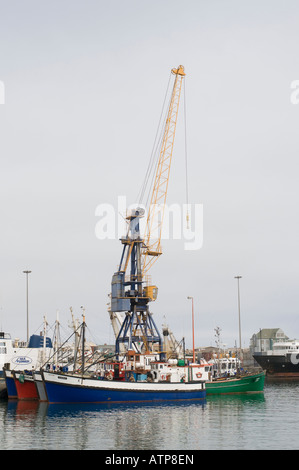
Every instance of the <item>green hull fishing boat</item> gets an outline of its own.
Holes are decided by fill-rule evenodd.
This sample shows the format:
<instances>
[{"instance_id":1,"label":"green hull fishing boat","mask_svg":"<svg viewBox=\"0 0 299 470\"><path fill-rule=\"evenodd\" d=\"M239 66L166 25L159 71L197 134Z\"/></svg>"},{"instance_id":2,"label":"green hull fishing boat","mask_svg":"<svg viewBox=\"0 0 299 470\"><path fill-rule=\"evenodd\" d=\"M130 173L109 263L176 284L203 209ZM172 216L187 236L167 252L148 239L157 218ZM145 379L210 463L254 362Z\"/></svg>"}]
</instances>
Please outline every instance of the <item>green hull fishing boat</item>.
<instances>
[{"instance_id":1,"label":"green hull fishing boat","mask_svg":"<svg viewBox=\"0 0 299 470\"><path fill-rule=\"evenodd\" d=\"M238 377L220 378L210 381L206 382L206 395L227 394L257 393L263 392L265 379L265 372L260 372L262 373L250 374Z\"/></svg>"}]
</instances>

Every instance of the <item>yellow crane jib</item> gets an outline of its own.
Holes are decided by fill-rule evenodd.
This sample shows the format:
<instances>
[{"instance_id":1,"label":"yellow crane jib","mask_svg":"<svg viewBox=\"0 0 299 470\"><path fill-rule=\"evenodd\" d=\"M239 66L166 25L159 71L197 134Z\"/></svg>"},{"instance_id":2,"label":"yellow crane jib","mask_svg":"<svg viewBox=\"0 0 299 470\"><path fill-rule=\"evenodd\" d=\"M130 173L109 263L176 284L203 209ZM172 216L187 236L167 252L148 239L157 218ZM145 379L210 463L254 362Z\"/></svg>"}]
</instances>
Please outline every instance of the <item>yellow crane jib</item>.
<instances>
[{"instance_id":1,"label":"yellow crane jib","mask_svg":"<svg viewBox=\"0 0 299 470\"><path fill-rule=\"evenodd\" d=\"M187 75L184 72L184 68L181 64L177 69L174 68L170 71L174 74L178 74L183 76Z\"/></svg>"},{"instance_id":2,"label":"yellow crane jib","mask_svg":"<svg viewBox=\"0 0 299 470\"><path fill-rule=\"evenodd\" d=\"M156 171L148 214L145 233L144 244L142 252L143 256L142 265L142 274L144 275L162 253L161 241L162 229L166 199L168 188L170 170L172 158L174 141L176 129L179 105L183 80L185 76L184 67L180 64L178 68L173 68L171 71L175 76L171 97L170 101L161 144L159 157Z\"/></svg>"}]
</instances>

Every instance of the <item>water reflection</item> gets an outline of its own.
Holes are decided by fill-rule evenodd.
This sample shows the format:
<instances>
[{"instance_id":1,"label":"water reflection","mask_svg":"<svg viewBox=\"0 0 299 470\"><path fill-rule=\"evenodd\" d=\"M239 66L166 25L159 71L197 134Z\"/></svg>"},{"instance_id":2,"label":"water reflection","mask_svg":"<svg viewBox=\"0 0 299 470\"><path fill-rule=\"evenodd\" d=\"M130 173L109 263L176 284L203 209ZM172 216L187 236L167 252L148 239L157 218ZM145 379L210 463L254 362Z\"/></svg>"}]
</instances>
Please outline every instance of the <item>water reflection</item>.
<instances>
[{"instance_id":1,"label":"water reflection","mask_svg":"<svg viewBox=\"0 0 299 470\"><path fill-rule=\"evenodd\" d=\"M80 419L80 426L84 427L88 424L89 431L83 442L80 435L74 431L73 437L78 445L84 446L84 448L105 449L160 449L164 448L177 449L182 436L188 436L190 426L197 426L196 421L203 411L206 403L195 401L191 402L180 402L131 404L75 405L49 405L48 412L48 417L56 423L59 417L63 415L64 425L70 428L75 420ZM172 437L172 442L164 441L167 435Z\"/></svg>"},{"instance_id":2,"label":"water reflection","mask_svg":"<svg viewBox=\"0 0 299 470\"><path fill-rule=\"evenodd\" d=\"M255 393L253 394L247 394L225 395L211 395L207 396L207 401L210 403L216 402L229 403L233 402L234 405L239 404L252 404L254 405L258 403L262 403L265 402L265 398L264 393Z\"/></svg>"},{"instance_id":3,"label":"water reflection","mask_svg":"<svg viewBox=\"0 0 299 470\"><path fill-rule=\"evenodd\" d=\"M171 450L205 449L215 445L215 439L222 443L226 441L230 433L242 432L245 417L249 409L257 410L257 406L264 403L265 399L263 393L258 395L210 396L204 401L131 404L50 404L31 401L9 401L0 407L5 425L0 433L3 448L30 449L91 449L114 450L118 449Z\"/></svg>"},{"instance_id":4,"label":"water reflection","mask_svg":"<svg viewBox=\"0 0 299 470\"><path fill-rule=\"evenodd\" d=\"M204 407L206 403L206 400L199 401L195 400L193 401L192 400L185 402L160 402L126 403L113 403L91 404L48 404L48 412L52 414L57 414L64 413L71 414L75 413L76 415L80 412L115 412L130 411L142 409L144 410L169 408L174 407L181 407L179 408L194 406Z\"/></svg>"},{"instance_id":5,"label":"water reflection","mask_svg":"<svg viewBox=\"0 0 299 470\"><path fill-rule=\"evenodd\" d=\"M79 449L169 449L188 448L188 444L190 428L195 429L200 425L201 417L206 405L206 401L182 402L131 404L74 404L60 405L35 402L14 402L10 401L0 407L0 412L5 423L6 430L4 435L4 427L0 433L3 448L9 448L14 440L14 448ZM172 437L170 442L164 438L168 435ZM23 432L26 427L28 432Z\"/></svg>"},{"instance_id":6,"label":"water reflection","mask_svg":"<svg viewBox=\"0 0 299 470\"><path fill-rule=\"evenodd\" d=\"M299 424L296 413L299 384L283 385L268 384L265 388L264 394L240 395L208 396L204 402L181 402L130 404L88 404L58 405L35 402L0 401L0 449L55 449L150 450L243 449L299 448ZM280 429L280 433L273 433L273 429Z\"/></svg>"}]
</instances>

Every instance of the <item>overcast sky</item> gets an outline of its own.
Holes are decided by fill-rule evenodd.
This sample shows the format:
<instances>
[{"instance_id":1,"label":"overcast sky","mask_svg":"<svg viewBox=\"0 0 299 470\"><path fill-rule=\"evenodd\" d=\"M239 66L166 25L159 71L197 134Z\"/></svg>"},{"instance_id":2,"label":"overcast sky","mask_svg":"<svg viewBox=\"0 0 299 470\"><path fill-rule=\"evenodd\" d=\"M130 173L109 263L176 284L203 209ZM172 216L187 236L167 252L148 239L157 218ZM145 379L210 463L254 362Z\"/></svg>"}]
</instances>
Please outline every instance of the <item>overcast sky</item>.
<instances>
[{"instance_id":1,"label":"overcast sky","mask_svg":"<svg viewBox=\"0 0 299 470\"><path fill-rule=\"evenodd\" d=\"M55 321L57 309L65 329L70 319L69 306L81 319L81 306L86 307L86 322L97 343L115 342L107 311L110 282L121 256L121 243L117 240L99 240L95 234L97 206L106 203L117 207L117 196L126 196L129 204L134 203L145 174L171 69L181 64L185 66L189 189L189 202L203 205L203 244L200 250L186 251L182 240L163 241L163 255L151 270L152 281L159 287L158 300L150 306L157 324L168 323L179 341L184 336L191 347L191 305L186 296L194 296L196 346L215 345L214 328L220 326L222 343L232 346L238 339L238 312L236 275L240 275L242 334L243 346L248 347L250 337L261 328L282 328L289 337L299 337L298 238L299 106L291 102L291 83L299 78L299 5L297 0L184 0L116 0L108 2L100 0L0 1L0 81L5 85L5 104L0 104L0 221L0 325L14 337L26 338L26 280L22 270L30 269L29 292L30 333L38 333L45 313L51 325ZM184 127L181 113L179 118L169 185L168 203L185 204L185 175Z\"/></svg>"}]
</instances>

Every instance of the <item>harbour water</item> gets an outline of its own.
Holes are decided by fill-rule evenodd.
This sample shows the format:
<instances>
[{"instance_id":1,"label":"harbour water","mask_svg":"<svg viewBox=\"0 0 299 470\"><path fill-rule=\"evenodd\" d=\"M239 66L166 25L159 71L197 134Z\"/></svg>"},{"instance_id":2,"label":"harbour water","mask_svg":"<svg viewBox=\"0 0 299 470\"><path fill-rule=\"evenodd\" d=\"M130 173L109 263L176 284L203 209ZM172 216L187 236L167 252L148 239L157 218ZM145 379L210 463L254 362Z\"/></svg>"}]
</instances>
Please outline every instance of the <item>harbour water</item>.
<instances>
[{"instance_id":1,"label":"harbour water","mask_svg":"<svg viewBox=\"0 0 299 470\"><path fill-rule=\"evenodd\" d=\"M101 450L105 451L128 450L174 450L232 450L236 449L249 450L293 450L299 448L299 407L298 403L299 391L299 383L265 383L264 394L227 396L208 396L204 402L156 404L94 405L51 405L34 402L0 401L0 450Z\"/></svg>"}]
</instances>

